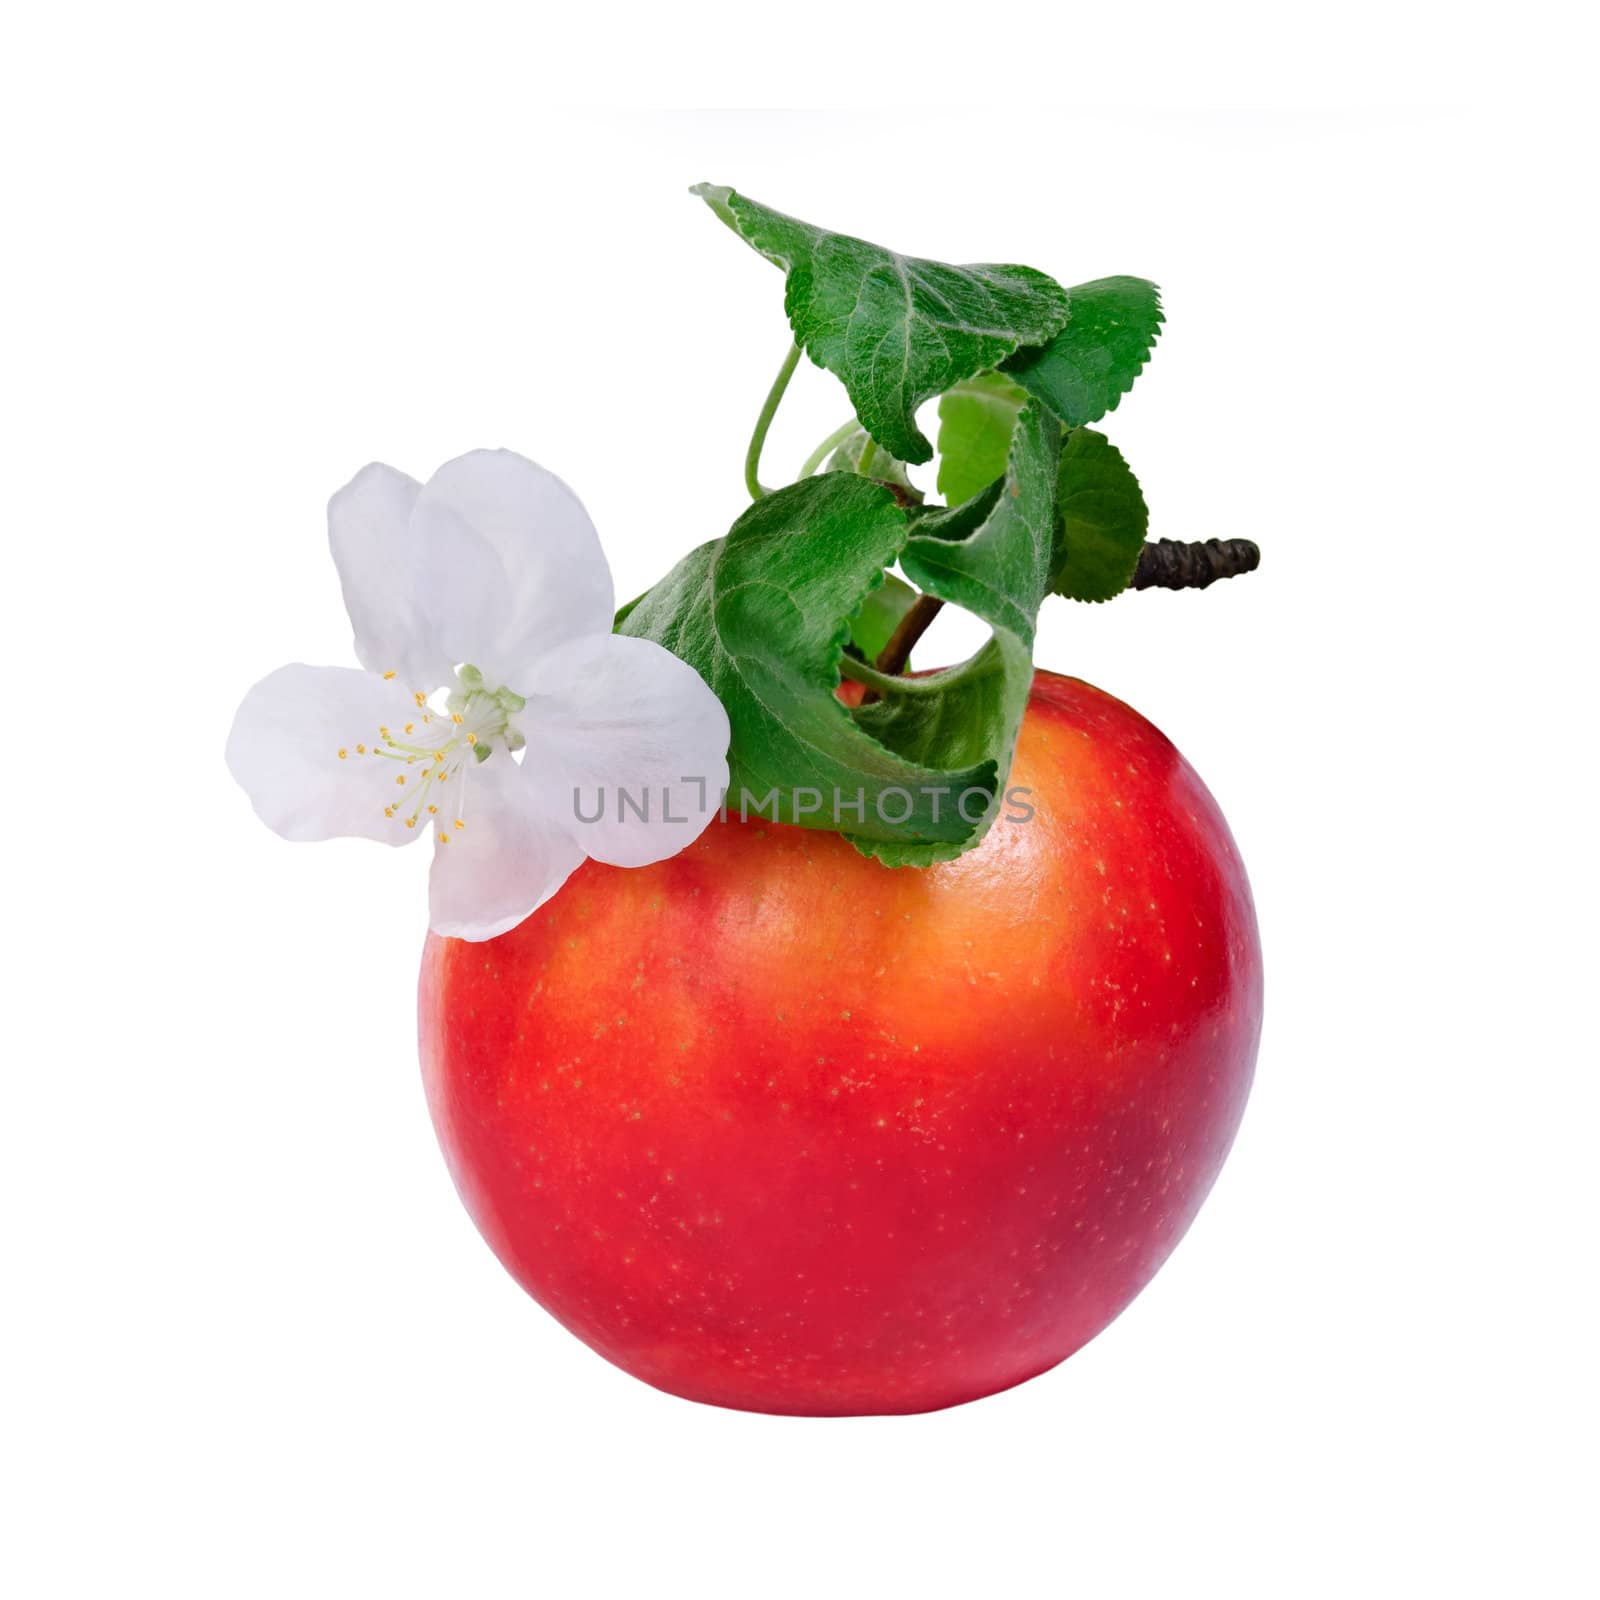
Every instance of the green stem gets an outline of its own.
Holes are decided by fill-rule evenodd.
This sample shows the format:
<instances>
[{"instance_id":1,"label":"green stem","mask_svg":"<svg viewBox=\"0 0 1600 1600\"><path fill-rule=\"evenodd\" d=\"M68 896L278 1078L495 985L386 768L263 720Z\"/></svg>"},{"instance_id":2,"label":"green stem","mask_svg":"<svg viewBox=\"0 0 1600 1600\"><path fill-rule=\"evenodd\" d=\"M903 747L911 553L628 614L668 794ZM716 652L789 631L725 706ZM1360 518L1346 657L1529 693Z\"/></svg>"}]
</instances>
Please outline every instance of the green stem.
<instances>
[{"instance_id":1,"label":"green stem","mask_svg":"<svg viewBox=\"0 0 1600 1600\"><path fill-rule=\"evenodd\" d=\"M833 451L858 430L860 425L856 418L852 417L849 421L833 432L824 439L805 461L801 468L798 476L802 479L813 475Z\"/></svg>"},{"instance_id":2,"label":"green stem","mask_svg":"<svg viewBox=\"0 0 1600 1600\"><path fill-rule=\"evenodd\" d=\"M869 435L863 448L856 469L861 476L871 476L870 470L878 453L878 445L876 440Z\"/></svg>"},{"instance_id":3,"label":"green stem","mask_svg":"<svg viewBox=\"0 0 1600 1600\"><path fill-rule=\"evenodd\" d=\"M800 359L801 349L792 343L783 365L768 394L757 420L745 458L745 484L753 500L763 497L770 492L760 484L758 474L760 459L765 440L772 421Z\"/></svg>"},{"instance_id":4,"label":"green stem","mask_svg":"<svg viewBox=\"0 0 1600 1600\"><path fill-rule=\"evenodd\" d=\"M880 673L870 664L856 659L845 653L839 661L839 671L842 678L862 684L876 691L898 686L898 680L888 675Z\"/></svg>"}]
</instances>

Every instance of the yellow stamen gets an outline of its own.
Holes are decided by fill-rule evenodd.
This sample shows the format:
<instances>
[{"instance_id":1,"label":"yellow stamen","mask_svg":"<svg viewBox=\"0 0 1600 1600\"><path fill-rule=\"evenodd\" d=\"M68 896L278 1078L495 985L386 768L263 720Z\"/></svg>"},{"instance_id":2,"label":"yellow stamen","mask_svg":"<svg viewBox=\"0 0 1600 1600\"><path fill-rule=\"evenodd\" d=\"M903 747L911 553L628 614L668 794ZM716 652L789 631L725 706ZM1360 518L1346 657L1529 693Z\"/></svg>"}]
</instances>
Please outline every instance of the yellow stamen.
<instances>
[{"instance_id":1,"label":"yellow stamen","mask_svg":"<svg viewBox=\"0 0 1600 1600\"><path fill-rule=\"evenodd\" d=\"M414 701L419 708L425 704L426 696L419 691L414 693Z\"/></svg>"},{"instance_id":2,"label":"yellow stamen","mask_svg":"<svg viewBox=\"0 0 1600 1600\"><path fill-rule=\"evenodd\" d=\"M431 804L427 808L429 814L436 814L438 809L437 805Z\"/></svg>"},{"instance_id":3,"label":"yellow stamen","mask_svg":"<svg viewBox=\"0 0 1600 1600\"><path fill-rule=\"evenodd\" d=\"M348 752L346 748L339 748L338 755L339 759L347 759Z\"/></svg>"},{"instance_id":4,"label":"yellow stamen","mask_svg":"<svg viewBox=\"0 0 1600 1600\"><path fill-rule=\"evenodd\" d=\"M449 842L449 836L441 832L437 835L437 839L440 844L444 844Z\"/></svg>"},{"instance_id":5,"label":"yellow stamen","mask_svg":"<svg viewBox=\"0 0 1600 1600\"><path fill-rule=\"evenodd\" d=\"M460 819L456 819L454 825L456 829L464 829L465 825L464 821Z\"/></svg>"},{"instance_id":6,"label":"yellow stamen","mask_svg":"<svg viewBox=\"0 0 1600 1600\"><path fill-rule=\"evenodd\" d=\"M362 754L366 753L366 748L364 744L358 744L356 748L358 753Z\"/></svg>"},{"instance_id":7,"label":"yellow stamen","mask_svg":"<svg viewBox=\"0 0 1600 1600\"><path fill-rule=\"evenodd\" d=\"M385 681L395 679L396 674L396 670L391 669L383 673L382 676Z\"/></svg>"},{"instance_id":8,"label":"yellow stamen","mask_svg":"<svg viewBox=\"0 0 1600 1600\"><path fill-rule=\"evenodd\" d=\"M408 735L412 732L415 724L409 723L404 726L404 730Z\"/></svg>"},{"instance_id":9,"label":"yellow stamen","mask_svg":"<svg viewBox=\"0 0 1600 1600\"><path fill-rule=\"evenodd\" d=\"M398 775L396 779L396 784L402 786L405 784L406 780L404 775Z\"/></svg>"},{"instance_id":10,"label":"yellow stamen","mask_svg":"<svg viewBox=\"0 0 1600 1600\"><path fill-rule=\"evenodd\" d=\"M455 724L459 725L463 723L464 719L462 715L458 713L452 713L452 719Z\"/></svg>"},{"instance_id":11,"label":"yellow stamen","mask_svg":"<svg viewBox=\"0 0 1600 1600\"><path fill-rule=\"evenodd\" d=\"M477 735L473 732L469 732L466 736L466 740L469 746L475 746L477 742Z\"/></svg>"},{"instance_id":12,"label":"yellow stamen","mask_svg":"<svg viewBox=\"0 0 1600 1600\"><path fill-rule=\"evenodd\" d=\"M409 828L413 828L417 820L413 817L405 819L405 825Z\"/></svg>"}]
</instances>

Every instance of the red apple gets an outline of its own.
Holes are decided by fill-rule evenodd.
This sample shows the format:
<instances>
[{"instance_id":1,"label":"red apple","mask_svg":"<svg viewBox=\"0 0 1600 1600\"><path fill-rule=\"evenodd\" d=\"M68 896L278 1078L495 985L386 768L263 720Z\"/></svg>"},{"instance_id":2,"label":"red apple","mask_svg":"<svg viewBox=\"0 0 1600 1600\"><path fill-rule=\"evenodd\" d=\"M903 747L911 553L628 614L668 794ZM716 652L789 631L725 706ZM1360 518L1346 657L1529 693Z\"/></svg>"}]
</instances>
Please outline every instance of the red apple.
<instances>
[{"instance_id":1,"label":"red apple","mask_svg":"<svg viewBox=\"0 0 1600 1600\"><path fill-rule=\"evenodd\" d=\"M737 820L714 825L677 858L637 871L587 863L549 904L510 933L484 944L429 937L420 986L420 1032L427 1094L440 1141L465 1204L497 1256L536 1300L599 1353L645 1381L691 1400L769 1412L823 1415L920 1412L986 1396L1052 1368L1106 1326L1148 1281L1189 1226L1228 1152L1249 1090L1262 1016L1261 956L1247 877L1218 806L1170 741L1131 709L1085 683L1039 672L1009 780L1036 810L1028 822L997 820L981 846L947 865L887 870L832 834Z\"/></svg>"}]
</instances>

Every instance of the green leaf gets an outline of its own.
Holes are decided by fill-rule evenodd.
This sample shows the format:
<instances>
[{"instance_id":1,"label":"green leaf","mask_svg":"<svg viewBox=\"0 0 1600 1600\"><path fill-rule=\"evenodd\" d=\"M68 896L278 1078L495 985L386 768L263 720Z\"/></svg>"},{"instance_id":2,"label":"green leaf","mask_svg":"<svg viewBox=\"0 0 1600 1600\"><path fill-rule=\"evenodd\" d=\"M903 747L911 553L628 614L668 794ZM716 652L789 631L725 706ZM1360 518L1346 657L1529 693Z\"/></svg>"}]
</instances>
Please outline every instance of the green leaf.
<instances>
[{"instance_id":1,"label":"green leaf","mask_svg":"<svg viewBox=\"0 0 1600 1600\"><path fill-rule=\"evenodd\" d=\"M858 850L890 867L923 866L955 858L979 842L987 831L1006 781L1033 674L1030 653L1011 634L998 630L973 658L955 668L922 678L870 678L882 697L854 712L856 723L882 745L913 763L972 761L981 781L946 789L937 803L943 816L956 806L958 815L971 822L958 842L930 841L913 836L883 838L846 835Z\"/></svg>"},{"instance_id":2,"label":"green leaf","mask_svg":"<svg viewBox=\"0 0 1600 1600\"><path fill-rule=\"evenodd\" d=\"M1008 769L1032 677L1030 648L1038 606L1046 593L1053 547L1052 503L1061 431L1039 406L1023 411L1005 481L962 507L922 514L913 526L889 489L859 476L830 472L775 491L750 507L725 537L698 548L629 612L619 631L654 639L698 669L728 711L731 727L730 810L745 792L754 810L778 820L842 832L861 850L892 865L924 865L961 854L986 832ZM897 558L930 592L973 611L996 629L990 643L962 666L919 678L889 677L858 663L849 668L882 697L851 712L836 695L850 618L865 618ZM908 595L897 586L881 604L894 616Z\"/></svg>"},{"instance_id":3,"label":"green leaf","mask_svg":"<svg viewBox=\"0 0 1600 1600\"><path fill-rule=\"evenodd\" d=\"M1101 434L1082 427L1067 435L1060 461L1057 496L1057 542L1050 584L1052 591L1082 601L1103 601L1112 598L1131 583L1148 530L1148 512L1138 481L1118 450Z\"/></svg>"},{"instance_id":4,"label":"green leaf","mask_svg":"<svg viewBox=\"0 0 1600 1600\"><path fill-rule=\"evenodd\" d=\"M957 506L1000 477L1004 471L1017 415L1029 395L1004 375L988 371L965 381L946 393L939 402L940 427L937 445L941 456L936 485L948 504Z\"/></svg>"},{"instance_id":5,"label":"green leaf","mask_svg":"<svg viewBox=\"0 0 1600 1600\"><path fill-rule=\"evenodd\" d=\"M1003 481L958 507L939 510L917 519L901 560L901 568L914 584L1012 634L1031 652L1039 604L1049 589L1055 549L1054 506L1062 432L1052 416L1037 404L1028 404L1018 416Z\"/></svg>"},{"instance_id":6,"label":"green leaf","mask_svg":"<svg viewBox=\"0 0 1600 1600\"><path fill-rule=\"evenodd\" d=\"M772 819L844 831L861 841L898 839L959 850L975 832L947 800L938 807L924 788L995 791L995 761L985 757L952 765L903 759L860 727L835 693L849 616L897 557L906 537L906 517L887 488L860 477L835 472L800 481L766 496L745 512L726 536L693 552L625 618L621 632L654 639L696 668L721 700L731 719L730 808L737 811L741 794ZM854 813L858 791L864 804L859 824ZM842 819L832 815L835 796L840 798Z\"/></svg>"},{"instance_id":7,"label":"green leaf","mask_svg":"<svg viewBox=\"0 0 1600 1600\"><path fill-rule=\"evenodd\" d=\"M1024 345L1044 345L1066 324L1067 294L1053 279L1028 267L1009 265L953 266L903 255L850 236L832 233L773 211L727 187L703 184L693 188L742 239L786 272L786 309L795 338L815 363L842 379L861 423L878 443L903 462L927 462L933 449L914 423L916 409L926 400L994 365Z\"/></svg>"},{"instance_id":8,"label":"green leaf","mask_svg":"<svg viewBox=\"0 0 1600 1600\"><path fill-rule=\"evenodd\" d=\"M869 476L880 481L889 482L920 501L921 495L909 478L905 464L889 452L878 448L869 464ZM822 470L829 472L838 471L859 472L863 453L870 437L864 429L858 428L846 437L829 456Z\"/></svg>"},{"instance_id":9,"label":"green leaf","mask_svg":"<svg viewBox=\"0 0 1600 1600\"><path fill-rule=\"evenodd\" d=\"M1039 607L1048 589L1054 553L1054 489L1061 446L1060 426L1041 407L1031 403L1019 414L1004 478L957 508L938 509L916 519L900 561L903 571L926 591L989 622L994 631L988 643L964 665L922 679L871 679L881 698L855 712L860 725L907 760L926 761L935 750L944 762L975 760L982 754L993 760L1003 789L1032 682L1032 646ZM857 846L890 865L923 864L958 852L930 853L898 839ZM978 829L968 844L976 843L986 829Z\"/></svg>"},{"instance_id":10,"label":"green leaf","mask_svg":"<svg viewBox=\"0 0 1600 1600\"><path fill-rule=\"evenodd\" d=\"M864 660L872 662L881 654L901 621L917 598L917 591L892 573L886 573L882 583L869 591L858 610L850 620L850 643Z\"/></svg>"},{"instance_id":11,"label":"green leaf","mask_svg":"<svg viewBox=\"0 0 1600 1600\"><path fill-rule=\"evenodd\" d=\"M1051 339L1018 351L1003 363L1004 372L1049 407L1068 429L1097 421L1116 407L1144 367L1164 319L1157 286L1141 278L1118 276L1079 285L1067 290L1071 316Z\"/></svg>"}]
</instances>

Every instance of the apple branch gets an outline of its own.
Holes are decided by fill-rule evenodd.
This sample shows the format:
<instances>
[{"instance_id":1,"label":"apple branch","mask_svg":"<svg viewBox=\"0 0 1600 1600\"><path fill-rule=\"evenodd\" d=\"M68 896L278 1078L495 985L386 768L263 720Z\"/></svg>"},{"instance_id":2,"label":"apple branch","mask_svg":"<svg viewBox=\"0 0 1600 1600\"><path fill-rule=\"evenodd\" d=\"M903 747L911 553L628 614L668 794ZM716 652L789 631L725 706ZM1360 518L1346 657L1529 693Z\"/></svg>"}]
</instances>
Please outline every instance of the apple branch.
<instances>
[{"instance_id":1,"label":"apple branch","mask_svg":"<svg viewBox=\"0 0 1600 1600\"><path fill-rule=\"evenodd\" d=\"M1163 588L1167 589L1206 588L1213 582L1251 572L1260 565L1259 546L1247 539L1211 540L1190 543L1163 539L1144 544L1131 586L1135 589Z\"/></svg>"}]
</instances>

